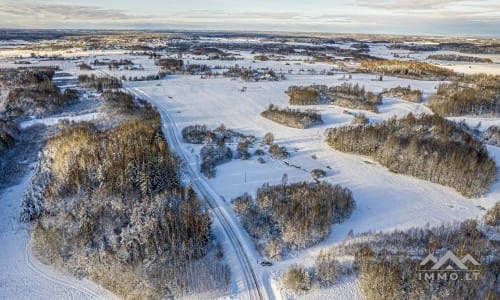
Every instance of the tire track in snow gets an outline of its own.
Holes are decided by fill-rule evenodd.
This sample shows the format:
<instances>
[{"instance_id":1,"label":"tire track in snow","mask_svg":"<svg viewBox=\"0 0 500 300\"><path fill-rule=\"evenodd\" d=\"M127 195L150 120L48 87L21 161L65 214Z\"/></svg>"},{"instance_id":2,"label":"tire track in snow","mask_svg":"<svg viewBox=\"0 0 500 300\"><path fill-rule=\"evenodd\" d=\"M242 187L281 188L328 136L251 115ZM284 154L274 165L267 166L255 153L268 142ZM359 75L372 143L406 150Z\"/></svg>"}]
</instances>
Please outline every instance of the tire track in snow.
<instances>
[{"instance_id":1,"label":"tire track in snow","mask_svg":"<svg viewBox=\"0 0 500 300\"><path fill-rule=\"evenodd\" d=\"M236 256L243 271L243 275L247 290L250 299L268 299L270 298L262 287L260 282L253 269L247 254L243 248L242 244L224 213L217 204L217 202L213 196L215 193L209 190L203 180L193 169L185 155L174 129L175 123L169 116L166 107L161 107L161 112L165 118L163 120L163 127L167 138L169 138L171 144L168 144L173 148L177 148L177 152L186 163L188 172L194 185L200 194L206 199L209 206L221 225L226 236L230 242ZM151 101L149 95L137 88L127 89L137 96L141 96Z\"/></svg>"}]
</instances>

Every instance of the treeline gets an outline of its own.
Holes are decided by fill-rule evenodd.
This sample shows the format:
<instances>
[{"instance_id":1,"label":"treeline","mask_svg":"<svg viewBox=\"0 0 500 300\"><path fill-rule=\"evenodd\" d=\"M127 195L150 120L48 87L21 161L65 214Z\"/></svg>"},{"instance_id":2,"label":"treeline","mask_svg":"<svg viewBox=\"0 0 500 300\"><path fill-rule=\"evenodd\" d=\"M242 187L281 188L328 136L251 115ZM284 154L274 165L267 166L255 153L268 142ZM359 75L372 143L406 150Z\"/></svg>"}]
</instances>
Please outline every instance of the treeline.
<instances>
[{"instance_id":1,"label":"treeline","mask_svg":"<svg viewBox=\"0 0 500 300\"><path fill-rule=\"evenodd\" d=\"M430 63L414 61L392 60L362 60L360 63L360 67L361 71L379 73L386 75L398 76L403 77L422 79L437 79L442 80L454 76L454 71L444 68L438 67Z\"/></svg>"},{"instance_id":2,"label":"treeline","mask_svg":"<svg viewBox=\"0 0 500 300\"><path fill-rule=\"evenodd\" d=\"M368 110L369 111L378 112L377 105L381 104L382 100L382 97L371 92L367 92L364 87L359 85L358 83L354 84L348 83L343 83L342 85L328 88L327 94L332 100L331 104L343 107L354 109Z\"/></svg>"},{"instance_id":3,"label":"treeline","mask_svg":"<svg viewBox=\"0 0 500 300\"><path fill-rule=\"evenodd\" d=\"M265 184L257 190L255 202L250 195L246 194L232 201L235 212L239 214L242 224L257 244L258 249L264 253L268 258L279 260L285 249L303 249L319 242L329 234L332 223L341 221L350 215L355 205L352 194L349 189L323 182L318 184L304 182L289 184L284 183L280 185L272 186Z\"/></svg>"},{"instance_id":4,"label":"treeline","mask_svg":"<svg viewBox=\"0 0 500 300\"><path fill-rule=\"evenodd\" d=\"M162 133L160 115L146 101L137 101L126 93L109 91L102 96L111 103L117 103L128 116L126 120L109 129L99 129L89 123L81 123L69 126L48 140L42 152L30 187L24 196L21 209L21 221L31 222L30 231L34 252L42 261L65 269L78 277L87 277L126 299L157 299L165 297L178 297L186 294L227 288L228 271L219 258L206 257L212 247L210 240L210 217L191 187L186 187L181 184L178 158L170 150Z\"/></svg>"},{"instance_id":5,"label":"treeline","mask_svg":"<svg viewBox=\"0 0 500 300\"><path fill-rule=\"evenodd\" d=\"M500 116L500 76L496 76L483 74L465 76L452 82L439 85L437 91L436 95L431 96L427 104L435 113L445 116L480 115L487 115Z\"/></svg>"},{"instance_id":6,"label":"treeline","mask_svg":"<svg viewBox=\"0 0 500 300\"><path fill-rule=\"evenodd\" d=\"M412 228L408 230L389 233L367 233L348 239L339 245L320 253L311 269L293 267L286 273L297 274L297 269L303 269L306 275L297 276L291 287L303 287L306 281L309 285L317 283L325 287L336 284L339 278L347 274L357 274L364 297L369 300L382 299L498 299L500 292L497 282L500 269L497 242L489 232L497 231L499 211L500 205L497 205L487 213L484 225L474 220L467 220L461 223L454 223L432 228ZM470 254L480 265L466 264L470 269L480 273L478 277L458 271L443 271L434 274L434 280L426 279L421 271L430 269L433 263L421 266L427 255L432 254L438 259L450 250L460 259ZM354 255L354 262L349 265L340 265L338 258ZM494 215L496 210L496 222L486 222L486 219ZM457 280L452 280L451 273L460 273ZM284 277L283 282L291 279ZM463 277L469 276L468 281Z\"/></svg>"},{"instance_id":7,"label":"treeline","mask_svg":"<svg viewBox=\"0 0 500 300\"><path fill-rule=\"evenodd\" d=\"M261 114L263 117L283 125L290 127L302 129L308 128L317 125L323 124L320 113L319 114L313 110L308 110L302 111L297 109L293 109L287 108L281 109L278 107L270 104L267 110L263 111Z\"/></svg>"},{"instance_id":8,"label":"treeline","mask_svg":"<svg viewBox=\"0 0 500 300\"><path fill-rule=\"evenodd\" d=\"M97 66L108 66L109 69L117 69L121 66L123 66L126 68L124 69L129 69L129 66L133 66L135 64L130 60L126 59L114 60L110 60L112 61L106 60L100 61L96 59L93 63L92 61L92 65Z\"/></svg>"},{"instance_id":9,"label":"treeline","mask_svg":"<svg viewBox=\"0 0 500 300\"><path fill-rule=\"evenodd\" d=\"M167 75L167 72L161 71L156 74L145 75L139 76L133 76L135 77L130 76L127 78L124 74L121 78L122 81L148 81L159 80L163 78Z\"/></svg>"},{"instance_id":10,"label":"treeline","mask_svg":"<svg viewBox=\"0 0 500 300\"><path fill-rule=\"evenodd\" d=\"M404 87L402 86L398 86L393 88L383 90L382 93L384 95L416 103L420 103L422 100L422 91L420 90L411 89L411 86Z\"/></svg>"},{"instance_id":11,"label":"treeline","mask_svg":"<svg viewBox=\"0 0 500 300\"><path fill-rule=\"evenodd\" d=\"M172 71L181 71L184 64L183 60L181 59L165 58L163 59L164 58L155 60L155 64L158 66L162 67L162 69Z\"/></svg>"},{"instance_id":12,"label":"treeline","mask_svg":"<svg viewBox=\"0 0 500 300\"><path fill-rule=\"evenodd\" d=\"M97 77L93 74L89 75L83 74L78 76L78 82L84 87L89 88L93 88L100 92L109 89L118 89L122 87L122 83L121 80L114 77Z\"/></svg>"},{"instance_id":13,"label":"treeline","mask_svg":"<svg viewBox=\"0 0 500 300\"><path fill-rule=\"evenodd\" d=\"M379 124L372 124L364 126L347 126L328 129L326 141L332 147L340 151L370 156L393 172L404 174L452 187L467 197L478 197L487 191L496 176L496 166L494 160L489 157L486 147L479 141L469 134L469 130L465 124L456 124L437 115L426 115L416 116L410 114L406 117L401 119L392 118Z\"/></svg>"},{"instance_id":14,"label":"treeline","mask_svg":"<svg viewBox=\"0 0 500 300\"><path fill-rule=\"evenodd\" d=\"M253 82L262 81L277 81L285 79L284 74L278 74L271 69L267 68L258 69L254 69L250 67L246 67L240 66L236 64L235 66L230 66L229 69L221 74L225 77L234 78L239 78L243 81L249 81Z\"/></svg>"},{"instance_id":15,"label":"treeline","mask_svg":"<svg viewBox=\"0 0 500 300\"><path fill-rule=\"evenodd\" d=\"M492 59L472 56L467 56L452 54L434 54L429 56L426 58L432 60L451 61L464 62L485 63L493 63Z\"/></svg>"},{"instance_id":16,"label":"treeline","mask_svg":"<svg viewBox=\"0 0 500 300\"><path fill-rule=\"evenodd\" d=\"M286 289L294 291L307 291L313 286L328 287L338 283L340 279L357 274L363 294L368 299L497 299L500 293L497 283L499 270L499 257L493 232L497 231L500 223L500 204L499 202L484 215L483 224L471 219L460 223L454 223L432 228L413 228L403 231L395 231L391 233L364 233L354 237L350 235L344 242L329 249L320 251L313 266L309 268L295 265L290 267L281 279ZM441 258L450 249L460 260L467 255L471 255L480 265L466 264L469 269L480 273L477 277L470 273L469 279L461 278L454 280L450 277L450 273L459 273L455 270L439 272L441 278L437 279L435 274L434 280L426 279L420 271L428 270L434 262L422 266L421 264L430 253L437 258ZM467 276L460 272L460 277ZM353 256L353 261L348 259Z\"/></svg>"},{"instance_id":17,"label":"treeline","mask_svg":"<svg viewBox=\"0 0 500 300\"><path fill-rule=\"evenodd\" d=\"M5 109L7 117L15 117L23 115L35 115L39 116L51 113L76 100L78 96L77 91L73 89L66 89L63 94L53 81L53 77L55 73L56 69L51 67L44 67L42 68L30 68L4 69L0 70L0 83L8 92L5 102Z\"/></svg>"},{"instance_id":18,"label":"treeline","mask_svg":"<svg viewBox=\"0 0 500 300\"><path fill-rule=\"evenodd\" d=\"M289 103L291 105L313 105L329 103L335 105L348 108L366 110L376 112L378 112L377 105L381 104L382 99L380 95L376 95L371 92L367 92L364 87L358 84L344 83L338 86L328 87L325 85L315 85L304 87L294 86L290 86L286 93L290 96Z\"/></svg>"},{"instance_id":19,"label":"treeline","mask_svg":"<svg viewBox=\"0 0 500 300\"><path fill-rule=\"evenodd\" d=\"M440 50L439 47L426 45L414 44L410 44L394 43L386 47L389 49L394 50L405 50L417 52L426 51L436 51Z\"/></svg>"},{"instance_id":20,"label":"treeline","mask_svg":"<svg viewBox=\"0 0 500 300\"><path fill-rule=\"evenodd\" d=\"M286 93L290 96L289 103L291 105L312 105L321 104L320 97L320 92L318 88L314 86L306 87L290 86Z\"/></svg>"}]
</instances>

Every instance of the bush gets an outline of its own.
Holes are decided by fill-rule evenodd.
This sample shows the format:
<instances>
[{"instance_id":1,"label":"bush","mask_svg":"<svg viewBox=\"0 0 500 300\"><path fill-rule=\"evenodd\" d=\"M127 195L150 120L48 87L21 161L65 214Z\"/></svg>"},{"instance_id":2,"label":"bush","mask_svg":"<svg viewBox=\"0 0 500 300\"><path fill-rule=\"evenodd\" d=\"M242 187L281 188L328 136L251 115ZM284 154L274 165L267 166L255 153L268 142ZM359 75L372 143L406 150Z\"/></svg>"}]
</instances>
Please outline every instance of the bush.
<instances>
[{"instance_id":1,"label":"bush","mask_svg":"<svg viewBox=\"0 0 500 300\"><path fill-rule=\"evenodd\" d=\"M311 287L310 281L309 274L303 266L293 265L287 270L283 276L282 283L283 281L283 286L287 289L295 292L300 291L308 291Z\"/></svg>"},{"instance_id":2,"label":"bush","mask_svg":"<svg viewBox=\"0 0 500 300\"><path fill-rule=\"evenodd\" d=\"M320 251L320 253L317 257L315 261L314 270L315 279L318 280L323 287L327 287L335 283L339 276L339 263L335 260L334 256L331 252L325 251Z\"/></svg>"},{"instance_id":3,"label":"bush","mask_svg":"<svg viewBox=\"0 0 500 300\"><path fill-rule=\"evenodd\" d=\"M184 141L188 143L195 144L201 144L205 142L209 142L213 140L213 135L211 131L207 129L208 128L204 125L193 125L183 128L181 133Z\"/></svg>"},{"instance_id":4,"label":"bush","mask_svg":"<svg viewBox=\"0 0 500 300\"><path fill-rule=\"evenodd\" d=\"M361 113L357 114L355 114L354 117L351 122L351 125L365 125L369 123L369 119L367 118L365 114Z\"/></svg>"},{"instance_id":5,"label":"bush","mask_svg":"<svg viewBox=\"0 0 500 300\"><path fill-rule=\"evenodd\" d=\"M317 179L326 176L326 172L323 170L319 169L315 169L311 171L311 175L312 177Z\"/></svg>"},{"instance_id":6,"label":"bush","mask_svg":"<svg viewBox=\"0 0 500 300\"><path fill-rule=\"evenodd\" d=\"M486 143L499 147L500 147L500 126L491 126L483 133L483 137Z\"/></svg>"},{"instance_id":7,"label":"bush","mask_svg":"<svg viewBox=\"0 0 500 300\"><path fill-rule=\"evenodd\" d=\"M248 152L249 142L247 141L243 141L238 143L236 153L236 157L239 159L246 160L250 158L251 156L252 155Z\"/></svg>"},{"instance_id":8,"label":"bush","mask_svg":"<svg viewBox=\"0 0 500 300\"><path fill-rule=\"evenodd\" d=\"M273 143L275 139L274 135L270 132L266 133L263 140L264 144L269 145L271 145Z\"/></svg>"},{"instance_id":9,"label":"bush","mask_svg":"<svg viewBox=\"0 0 500 300\"><path fill-rule=\"evenodd\" d=\"M285 147L280 147L279 145L275 144L274 144L270 146L269 151L270 156L275 159L286 159L289 157L289 153L287 151Z\"/></svg>"},{"instance_id":10,"label":"bush","mask_svg":"<svg viewBox=\"0 0 500 300\"><path fill-rule=\"evenodd\" d=\"M500 202L498 202L489 210L488 210L484 217L484 223L490 226L500 226Z\"/></svg>"},{"instance_id":11,"label":"bush","mask_svg":"<svg viewBox=\"0 0 500 300\"><path fill-rule=\"evenodd\" d=\"M215 177L216 173L215 170L215 166L223 163L228 161L232 159L232 152L230 148L225 146L223 143L219 145L208 145L203 147L200 151L200 155L201 161L200 166L200 170L206 177L211 178Z\"/></svg>"}]
</instances>

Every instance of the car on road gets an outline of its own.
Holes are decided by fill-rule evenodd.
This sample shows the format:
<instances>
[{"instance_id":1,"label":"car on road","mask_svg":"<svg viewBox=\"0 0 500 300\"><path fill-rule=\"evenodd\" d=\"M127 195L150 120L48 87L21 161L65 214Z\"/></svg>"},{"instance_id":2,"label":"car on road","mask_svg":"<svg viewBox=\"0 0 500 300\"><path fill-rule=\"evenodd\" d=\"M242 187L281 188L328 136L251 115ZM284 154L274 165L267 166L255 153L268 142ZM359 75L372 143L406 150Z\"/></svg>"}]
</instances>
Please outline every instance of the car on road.
<instances>
[{"instance_id":1,"label":"car on road","mask_svg":"<svg viewBox=\"0 0 500 300\"><path fill-rule=\"evenodd\" d=\"M261 266L266 266L266 267L274 265L270 262L268 261L263 261L259 264L261 264Z\"/></svg>"}]
</instances>

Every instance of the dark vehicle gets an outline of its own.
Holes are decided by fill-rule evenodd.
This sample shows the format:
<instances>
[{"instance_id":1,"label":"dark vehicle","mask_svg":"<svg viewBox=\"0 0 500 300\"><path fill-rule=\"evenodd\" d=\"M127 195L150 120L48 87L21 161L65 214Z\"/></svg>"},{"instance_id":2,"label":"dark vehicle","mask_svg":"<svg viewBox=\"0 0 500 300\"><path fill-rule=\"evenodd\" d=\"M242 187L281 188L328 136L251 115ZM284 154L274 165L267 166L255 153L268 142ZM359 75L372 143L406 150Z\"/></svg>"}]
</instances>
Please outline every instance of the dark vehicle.
<instances>
[{"instance_id":1,"label":"dark vehicle","mask_svg":"<svg viewBox=\"0 0 500 300\"><path fill-rule=\"evenodd\" d=\"M259 264L261 264L261 266L266 266L266 267L274 265L270 262L268 261L263 261Z\"/></svg>"}]
</instances>

